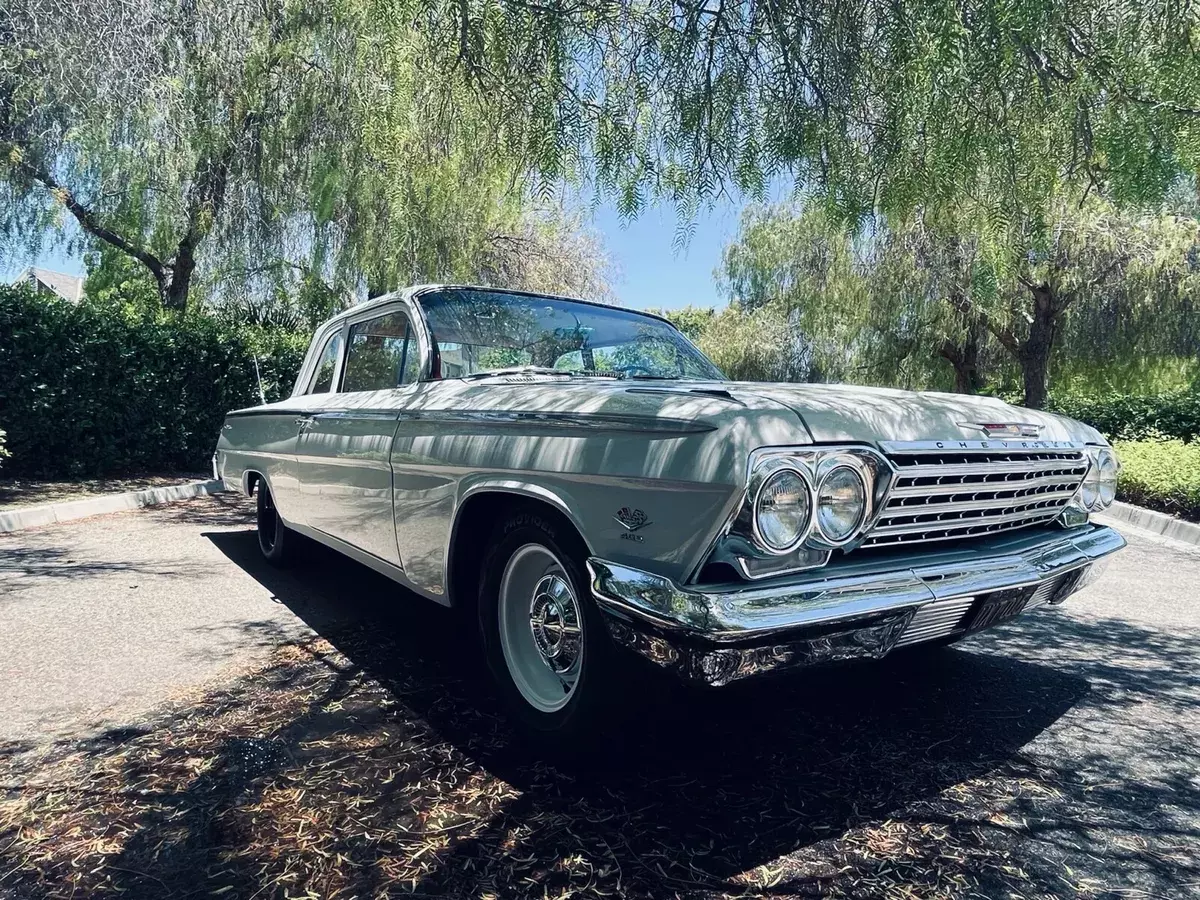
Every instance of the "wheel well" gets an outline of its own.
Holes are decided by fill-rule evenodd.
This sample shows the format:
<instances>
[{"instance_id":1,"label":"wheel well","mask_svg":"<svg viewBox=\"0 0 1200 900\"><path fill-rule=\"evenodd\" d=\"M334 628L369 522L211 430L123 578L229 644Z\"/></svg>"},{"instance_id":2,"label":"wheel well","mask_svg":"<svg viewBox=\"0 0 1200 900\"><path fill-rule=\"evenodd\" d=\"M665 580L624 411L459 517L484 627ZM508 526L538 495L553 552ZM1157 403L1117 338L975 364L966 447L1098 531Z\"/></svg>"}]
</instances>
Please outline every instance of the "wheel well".
<instances>
[{"instance_id":1,"label":"wheel well","mask_svg":"<svg viewBox=\"0 0 1200 900\"><path fill-rule=\"evenodd\" d=\"M558 523L568 541L576 543L581 552L587 554L587 543L569 517L549 502L525 495L504 491L481 491L470 496L461 507L456 517L450 545L448 596L452 606L463 608L476 605L479 593L482 560L486 546L502 517L518 508L531 511Z\"/></svg>"},{"instance_id":2,"label":"wheel well","mask_svg":"<svg viewBox=\"0 0 1200 900\"><path fill-rule=\"evenodd\" d=\"M264 476L255 471L249 471L245 474L246 496L253 496L258 486L263 481Z\"/></svg>"}]
</instances>

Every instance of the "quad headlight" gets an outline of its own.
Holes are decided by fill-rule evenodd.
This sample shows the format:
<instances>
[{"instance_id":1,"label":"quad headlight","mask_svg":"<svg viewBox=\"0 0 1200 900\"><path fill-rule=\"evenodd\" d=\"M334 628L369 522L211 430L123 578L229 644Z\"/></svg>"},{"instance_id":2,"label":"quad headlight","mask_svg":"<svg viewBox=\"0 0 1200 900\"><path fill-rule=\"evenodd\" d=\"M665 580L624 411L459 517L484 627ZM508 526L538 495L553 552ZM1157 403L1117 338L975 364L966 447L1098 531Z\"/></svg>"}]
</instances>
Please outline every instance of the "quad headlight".
<instances>
[{"instance_id":1,"label":"quad headlight","mask_svg":"<svg viewBox=\"0 0 1200 900\"><path fill-rule=\"evenodd\" d=\"M856 469L848 465L836 465L822 477L817 493L816 526L822 538L831 545L840 545L855 537L867 513L868 505L868 491L863 475Z\"/></svg>"},{"instance_id":2,"label":"quad headlight","mask_svg":"<svg viewBox=\"0 0 1200 900\"><path fill-rule=\"evenodd\" d=\"M1119 463L1114 453L1109 448L1093 448L1088 451L1091 458L1091 465L1079 490L1078 497L1083 506L1090 511L1098 511L1109 508L1115 500L1119 470Z\"/></svg>"},{"instance_id":3,"label":"quad headlight","mask_svg":"<svg viewBox=\"0 0 1200 900\"><path fill-rule=\"evenodd\" d=\"M807 479L798 469L783 465L764 477L757 490L754 502L754 527L756 535L765 549L774 554L789 554L808 536L812 523L812 491Z\"/></svg>"},{"instance_id":4,"label":"quad headlight","mask_svg":"<svg viewBox=\"0 0 1200 900\"><path fill-rule=\"evenodd\" d=\"M1112 452L1106 451L1101 454L1099 469L1099 501L1101 508L1107 508L1113 504L1116 494L1119 469L1118 461Z\"/></svg>"},{"instance_id":5,"label":"quad headlight","mask_svg":"<svg viewBox=\"0 0 1200 900\"><path fill-rule=\"evenodd\" d=\"M878 458L863 448L813 448L769 456L752 469L747 521L743 520L744 534L751 536L760 554L791 557L802 548L813 555L848 545L864 533L872 510Z\"/></svg>"}]
</instances>

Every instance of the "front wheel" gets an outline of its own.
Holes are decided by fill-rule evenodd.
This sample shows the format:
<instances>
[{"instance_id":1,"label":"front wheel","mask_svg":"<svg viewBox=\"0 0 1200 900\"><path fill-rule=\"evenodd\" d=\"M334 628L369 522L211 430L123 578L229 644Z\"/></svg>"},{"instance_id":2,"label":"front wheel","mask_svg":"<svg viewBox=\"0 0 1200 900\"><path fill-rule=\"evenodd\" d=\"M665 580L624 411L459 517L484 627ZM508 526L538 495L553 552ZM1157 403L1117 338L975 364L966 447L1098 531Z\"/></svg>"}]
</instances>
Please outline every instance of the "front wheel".
<instances>
[{"instance_id":1,"label":"front wheel","mask_svg":"<svg viewBox=\"0 0 1200 900\"><path fill-rule=\"evenodd\" d=\"M512 514L496 532L484 560L479 607L479 624L490 670L511 713L528 735L578 749L584 739L608 730L613 723L624 674L599 610L590 597L582 547L572 531L554 518L536 511Z\"/></svg>"},{"instance_id":2,"label":"front wheel","mask_svg":"<svg viewBox=\"0 0 1200 900\"><path fill-rule=\"evenodd\" d=\"M274 499L264 479L257 487L257 530L259 547L265 559L274 565L283 567L292 561L294 544L298 536L286 527L275 506Z\"/></svg>"}]
</instances>

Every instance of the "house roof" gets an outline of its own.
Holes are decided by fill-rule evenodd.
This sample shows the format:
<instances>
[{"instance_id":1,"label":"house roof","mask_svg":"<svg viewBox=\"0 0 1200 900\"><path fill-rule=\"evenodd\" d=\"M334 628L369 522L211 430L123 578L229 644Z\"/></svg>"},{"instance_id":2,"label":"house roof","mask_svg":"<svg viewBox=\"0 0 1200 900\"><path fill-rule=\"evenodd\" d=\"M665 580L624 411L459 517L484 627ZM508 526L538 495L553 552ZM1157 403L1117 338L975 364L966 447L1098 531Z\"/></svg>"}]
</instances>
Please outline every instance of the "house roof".
<instances>
[{"instance_id":1,"label":"house roof","mask_svg":"<svg viewBox=\"0 0 1200 900\"><path fill-rule=\"evenodd\" d=\"M62 273L40 268L30 267L23 271L12 283L16 285L28 283L40 284L45 288L52 291L64 299L74 303L82 299L83 293L84 277Z\"/></svg>"}]
</instances>

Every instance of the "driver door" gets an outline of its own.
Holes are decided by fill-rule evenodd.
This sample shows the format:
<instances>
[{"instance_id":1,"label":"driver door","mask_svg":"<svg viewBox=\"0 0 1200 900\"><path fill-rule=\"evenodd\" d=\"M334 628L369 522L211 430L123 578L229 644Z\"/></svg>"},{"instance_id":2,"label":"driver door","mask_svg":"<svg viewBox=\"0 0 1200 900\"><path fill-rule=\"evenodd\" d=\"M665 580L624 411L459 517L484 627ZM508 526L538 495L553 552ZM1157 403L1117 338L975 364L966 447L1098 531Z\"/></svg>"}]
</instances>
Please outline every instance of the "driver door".
<instances>
[{"instance_id":1,"label":"driver door","mask_svg":"<svg viewBox=\"0 0 1200 900\"><path fill-rule=\"evenodd\" d=\"M301 503L307 525L394 565L401 566L396 539L390 452L401 410L425 387L419 382L420 356L416 335L407 312L401 307L385 308L349 325L339 391L329 395L325 404L313 410L302 425L297 448L297 468Z\"/></svg>"}]
</instances>

